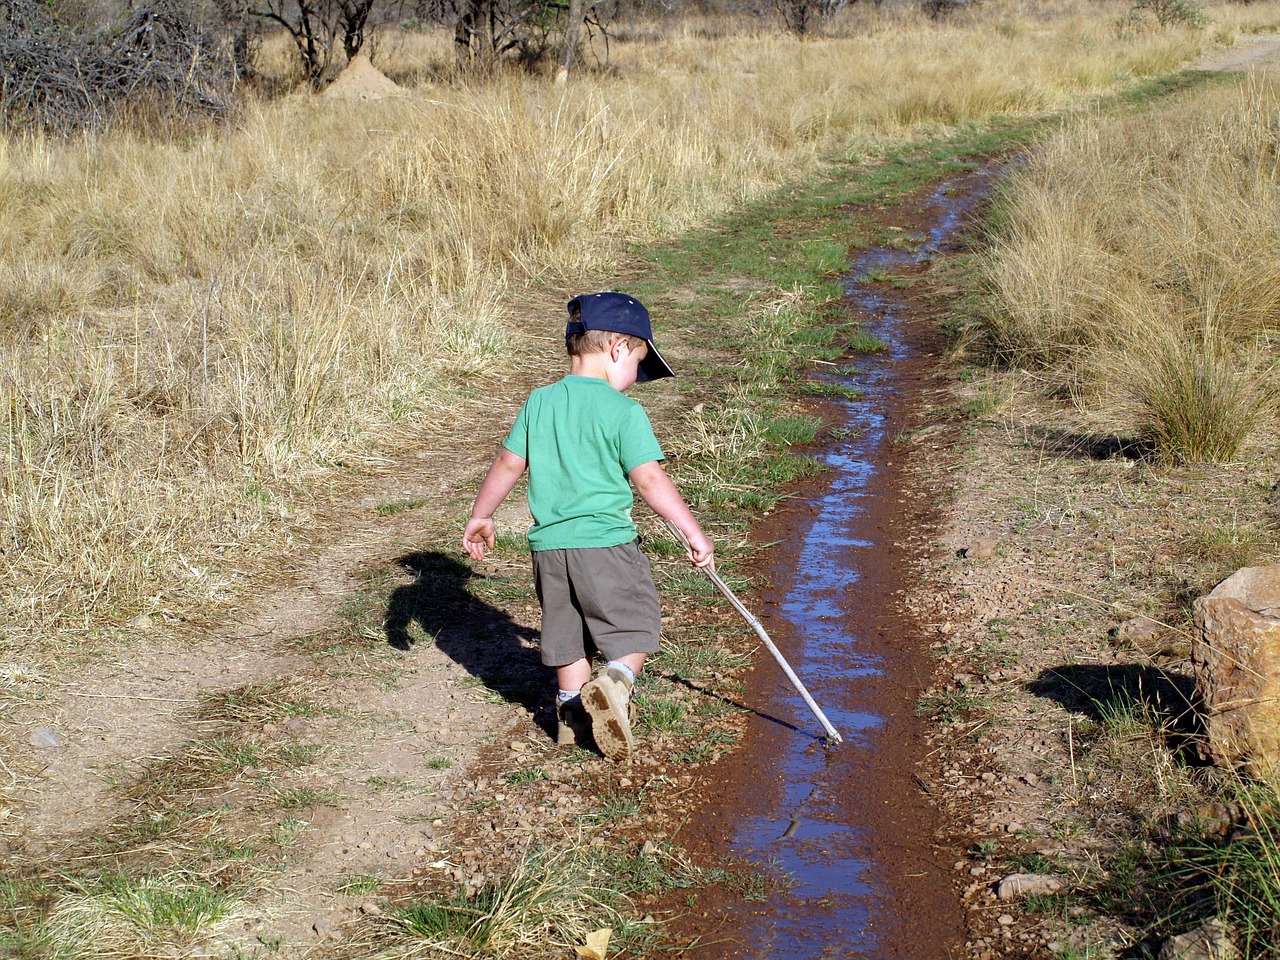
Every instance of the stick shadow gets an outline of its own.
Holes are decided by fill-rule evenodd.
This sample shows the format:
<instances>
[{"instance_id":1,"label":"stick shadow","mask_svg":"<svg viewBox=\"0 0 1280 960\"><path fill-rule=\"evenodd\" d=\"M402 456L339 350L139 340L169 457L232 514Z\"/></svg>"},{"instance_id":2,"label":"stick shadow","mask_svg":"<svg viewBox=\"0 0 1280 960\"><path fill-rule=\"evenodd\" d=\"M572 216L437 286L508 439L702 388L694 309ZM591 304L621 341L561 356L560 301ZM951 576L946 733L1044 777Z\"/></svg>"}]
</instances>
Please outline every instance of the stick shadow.
<instances>
[{"instance_id":1,"label":"stick shadow","mask_svg":"<svg viewBox=\"0 0 1280 960\"><path fill-rule=\"evenodd\" d=\"M398 557L395 563L415 576L412 583L395 588L389 598L383 626L388 645L400 651L410 651L417 641L411 628L416 624L428 639L482 684L508 702L522 705L548 733L554 733L554 716L546 709L552 684L553 672L541 663L538 650L523 642L538 638L540 632L516 622L503 611L476 597L468 588L468 582L484 578L458 559L437 551L418 551Z\"/></svg>"}]
</instances>

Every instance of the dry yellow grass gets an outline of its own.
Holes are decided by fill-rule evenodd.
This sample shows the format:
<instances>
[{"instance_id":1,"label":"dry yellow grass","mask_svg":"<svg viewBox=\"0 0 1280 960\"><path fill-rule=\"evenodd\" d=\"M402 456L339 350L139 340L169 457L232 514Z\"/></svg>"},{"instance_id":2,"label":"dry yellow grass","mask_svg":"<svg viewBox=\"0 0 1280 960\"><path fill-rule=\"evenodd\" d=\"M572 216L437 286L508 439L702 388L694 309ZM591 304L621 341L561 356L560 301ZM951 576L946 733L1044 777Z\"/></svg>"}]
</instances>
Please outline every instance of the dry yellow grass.
<instances>
[{"instance_id":1,"label":"dry yellow grass","mask_svg":"<svg viewBox=\"0 0 1280 960\"><path fill-rule=\"evenodd\" d=\"M1272 414L1277 393L1276 348L1280 338L1280 266L1275 257L1280 209L1275 143L1280 142L1280 90L1274 77L1251 73L1240 81L1160 110L1138 125L1127 119L1082 118L1051 138L1008 183L1010 222L986 259L985 272L999 303L987 330L999 350L1015 362L1040 369L1051 389L1070 392L1109 429L1140 432L1173 459L1233 459L1255 426Z\"/></svg>"},{"instance_id":2,"label":"dry yellow grass","mask_svg":"<svg viewBox=\"0 0 1280 960\"><path fill-rule=\"evenodd\" d=\"M400 97L354 106L302 95L249 106L233 127L163 142L133 132L63 144L32 136L0 139L0 558L8 643L161 611L188 614L220 603L297 520L288 494L339 457L357 457L446 416L461 386L513 362L508 313L521 284L606 287L622 244L672 233L811 170L825 158L866 156L917 133L964 121L1063 108L1191 59L1209 38L1204 32L1123 33L1114 26L1124 7L1073 10L997 2L941 25L908 12L856 12L831 35L807 42L757 30L706 38L706 29L635 29L637 41L614 44L615 68L556 88L535 77L503 76L473 87L428 79L449 53L447 36L398 35L381 40L387 72L419 81ZM287 69L278 46L267 54Z\"/></svg>"}]
</instances>

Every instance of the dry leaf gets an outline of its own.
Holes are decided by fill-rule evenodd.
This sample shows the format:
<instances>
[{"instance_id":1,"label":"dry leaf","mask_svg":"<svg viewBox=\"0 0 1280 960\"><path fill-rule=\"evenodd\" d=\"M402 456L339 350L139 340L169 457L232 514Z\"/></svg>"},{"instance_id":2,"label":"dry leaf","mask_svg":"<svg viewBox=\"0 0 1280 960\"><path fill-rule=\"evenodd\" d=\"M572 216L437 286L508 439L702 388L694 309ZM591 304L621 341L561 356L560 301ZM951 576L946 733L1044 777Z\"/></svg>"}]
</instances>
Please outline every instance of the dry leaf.
<instances>
[{"instance_id":1,"label":"dry leaf","mask_svg":"<svg viewBox=\"0 0 1280 960\"><path fill-rule=\"evenodd\" d=\"M584 945L575 948L578 956L584 960L606 960L608 944L611 934L611 928L601 928L587 935Z\"/></svg>"}]
</instances>

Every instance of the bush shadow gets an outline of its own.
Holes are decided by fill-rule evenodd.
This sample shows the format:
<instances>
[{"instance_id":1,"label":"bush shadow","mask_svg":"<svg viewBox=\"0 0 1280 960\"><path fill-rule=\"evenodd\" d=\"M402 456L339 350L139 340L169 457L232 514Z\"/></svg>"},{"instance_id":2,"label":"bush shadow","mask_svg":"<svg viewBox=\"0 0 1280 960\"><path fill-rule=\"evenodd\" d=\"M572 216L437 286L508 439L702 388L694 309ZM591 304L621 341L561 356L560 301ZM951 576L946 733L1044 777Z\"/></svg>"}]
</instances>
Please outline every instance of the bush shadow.
<instances>
[{"instance_id":1,"label":"bush shadow","mask_svg":"<svg viewBox=\"0 0 1280 960\"><path fill-rule=\"evenodd\" d=\"M1111 717L1139 708L1147 713L1169 744L1185 763L1200 764L1195 744L1203 741L1204 732L1199 717L1194 677L1141 664L1096 665L1066 665L1044 669L1027 687L1031 693L1057 702L1067 709L1100 723Z\"/></svg>"},{"instance_id":2,"label":"bush shadow","mask_svg":"<svg viewBox=\"0 0 1280 960\"><path fill-rule=\"evenodd\" d=\"M441 650L487 688L511 703L517 703L529 711L544 729L554 735L554 717L548 708L554 673L541 663L539 651L523 642L538 638L540 632L512 620L505 612L481 600L468 589L469 582L484 578L458 559L437 551L416 551L397 558L395 564L415 576L412 583L395 588L389 597L383 629L389 646L407 652L418 642L410 631L415 624Z\"/></svg>"},{"instance_id":3,"label":"bush shadow","mask_svg":"<svg viewBox=\"0 0 1280 960\"><path fill-rule=\"evenodd\" d=\"M1112 434L1093 434L1048 427L1039 427L1032 430L1035 443L1046 451L1065 457L1102 461L1114 459L1141 461L1153 459L1156 451L1154 444L1147 439L1121 436Z\"/></svg>"}]
</instances>

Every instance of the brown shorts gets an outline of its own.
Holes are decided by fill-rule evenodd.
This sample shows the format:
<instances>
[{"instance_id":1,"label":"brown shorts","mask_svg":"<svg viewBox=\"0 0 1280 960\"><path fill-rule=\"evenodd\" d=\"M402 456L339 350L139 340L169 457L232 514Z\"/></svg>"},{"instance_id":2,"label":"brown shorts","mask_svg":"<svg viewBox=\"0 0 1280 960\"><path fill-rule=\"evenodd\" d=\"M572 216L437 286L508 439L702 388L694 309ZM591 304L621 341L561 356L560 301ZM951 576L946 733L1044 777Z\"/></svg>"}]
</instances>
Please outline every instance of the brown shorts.
<instances>
[{"instance_id":1,"label":"brown shorts","mask_svg":"<svg viewBox=\"0 0 1280 960\"><path fill-rule=\"evenodd\" d=\"M635 653L654 653L659 650L660 608L649 562L636 541L615 547L535 551L532 555L535 584L542 611L541 656L543 664L558 668L589 656L593 647L611 660Z\"/></svg>"}]
</instances>

